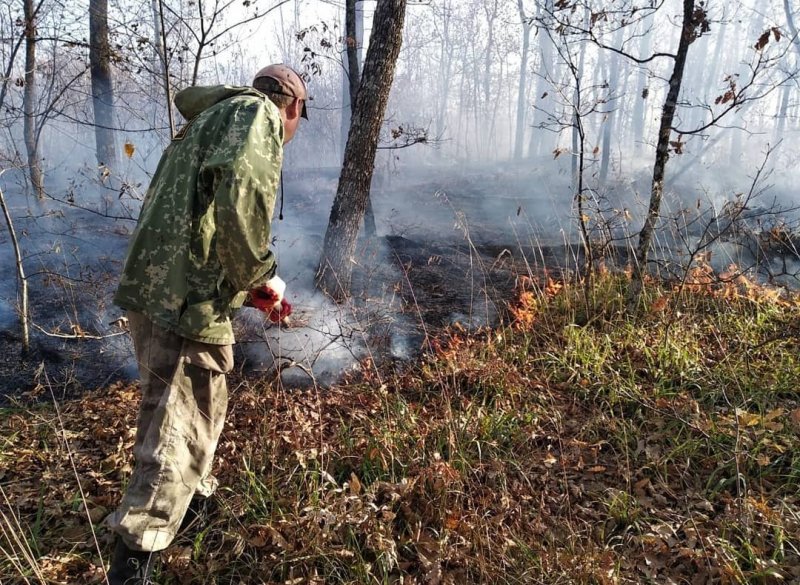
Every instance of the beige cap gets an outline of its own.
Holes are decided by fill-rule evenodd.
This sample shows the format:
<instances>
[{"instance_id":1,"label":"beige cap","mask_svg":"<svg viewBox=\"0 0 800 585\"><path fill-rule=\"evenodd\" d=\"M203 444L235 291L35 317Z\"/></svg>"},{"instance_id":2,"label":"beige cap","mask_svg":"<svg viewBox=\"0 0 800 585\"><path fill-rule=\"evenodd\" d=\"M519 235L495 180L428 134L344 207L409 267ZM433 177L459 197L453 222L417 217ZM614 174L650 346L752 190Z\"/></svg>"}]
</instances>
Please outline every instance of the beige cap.
<instances>
[{"instance_id":1,"label":"beige cap","mask_svg":"<svg viewBox=\"0 0 800 585\"><path fill-rule=\"evenodd\" d=\"M257 79L266 77L271 78L278 82L281 91L278 93L303 100L301 116L308 119L306 108L306 102L308 98L306 85L301 76L292 68L284 64L271 64L258 71L254 77L254 84Z\"/></svg>"}]
</instances>

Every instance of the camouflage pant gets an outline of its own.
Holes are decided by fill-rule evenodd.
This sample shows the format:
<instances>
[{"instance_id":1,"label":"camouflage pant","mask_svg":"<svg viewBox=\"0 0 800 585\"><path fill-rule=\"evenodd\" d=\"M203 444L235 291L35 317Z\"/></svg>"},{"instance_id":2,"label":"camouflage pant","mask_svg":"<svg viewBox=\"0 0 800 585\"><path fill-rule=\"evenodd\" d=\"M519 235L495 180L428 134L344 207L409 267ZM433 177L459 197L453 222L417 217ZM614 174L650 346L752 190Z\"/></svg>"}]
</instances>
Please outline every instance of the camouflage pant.
<instances>
[{"instance_id":1,"label":"camouflage pant","mask_svg":"<svg viewBox=\"0 0 800 585\"><path fill-rule=\"evenodd\" d=\"M205 344L183 338L160 327L141 314L129 312L128 317L141 378L142 398L134 447L135 465L127 490L118 509L109 518L108 523L130 548L149 551L163 550L173 540L194 493L209 495L215 487L215 480L210 474L212 461L227 410L227 388L225 375L233 366L232 347Z\"/></svg>"}]
</instances>

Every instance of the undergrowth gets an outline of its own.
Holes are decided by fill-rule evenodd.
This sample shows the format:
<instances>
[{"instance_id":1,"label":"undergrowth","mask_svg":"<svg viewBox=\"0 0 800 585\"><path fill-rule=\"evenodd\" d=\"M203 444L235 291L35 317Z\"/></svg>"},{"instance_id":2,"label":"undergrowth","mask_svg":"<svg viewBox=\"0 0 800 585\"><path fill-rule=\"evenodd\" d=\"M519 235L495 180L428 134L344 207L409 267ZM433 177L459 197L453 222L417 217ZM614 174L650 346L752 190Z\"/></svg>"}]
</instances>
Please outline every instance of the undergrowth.
<instances>
[{"instance_id":1,"label":"undergrowth","mask_svg":"<svg viewBox=\"0 0 800 585\"><path fill-rule=\"evenodd\" d=\"M158 583L253 583L288 584L771 583L800 581L800 440L800 302L741 281L722 286L689 281L679 290L649 282L638 314L624 311L625 277L601 273L591 288L552 281L523 281L506 327L469 333L456 326L431 340L433 349L410 370L378 376L366 363L359 378L329 389L290 390L259 381L243 381L232 394L229 416L218 451L216 473L224 487L215 496L218 506L201 528L182 534L163 556ZM103 571L89 532L89 521L97 523L105 555L110 553L110 535L103 534L102 519L114 507L128 473L137 399L135 389L118 385L62 406L62 427L49 407L17 408L3 412L0 445L0 572L3 582L103 582ZM81 500L64 443L69 442L87 500Z\"/></svg>"}]
</instances>

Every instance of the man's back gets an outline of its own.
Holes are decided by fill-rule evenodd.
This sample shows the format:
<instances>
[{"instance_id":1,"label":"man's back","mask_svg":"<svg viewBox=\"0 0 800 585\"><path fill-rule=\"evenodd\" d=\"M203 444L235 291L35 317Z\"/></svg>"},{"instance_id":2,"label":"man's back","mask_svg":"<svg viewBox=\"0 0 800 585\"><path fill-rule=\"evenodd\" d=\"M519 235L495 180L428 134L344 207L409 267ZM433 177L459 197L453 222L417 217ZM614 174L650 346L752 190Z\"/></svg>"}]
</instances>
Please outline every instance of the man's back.
<instances>
[{"instance_id":1,"label":"man's back","mask_svg":"<svg viewBox=\"0 0 800 585\"><path fill-rule=\"evenodd\" d=\"M265 96L254 89L216 86L190 88L176 95L176 106L189 121L165 151L150 185L131 244L115 302L123 308L143 313L157 324L186 338L213 344L230 344L234 340L229 318L231 309L241 305L246 291L268 280L275 272L275 260L269 249L270 229L283 152L283 130L278 108Z\"/></svg>"}]
</instances>

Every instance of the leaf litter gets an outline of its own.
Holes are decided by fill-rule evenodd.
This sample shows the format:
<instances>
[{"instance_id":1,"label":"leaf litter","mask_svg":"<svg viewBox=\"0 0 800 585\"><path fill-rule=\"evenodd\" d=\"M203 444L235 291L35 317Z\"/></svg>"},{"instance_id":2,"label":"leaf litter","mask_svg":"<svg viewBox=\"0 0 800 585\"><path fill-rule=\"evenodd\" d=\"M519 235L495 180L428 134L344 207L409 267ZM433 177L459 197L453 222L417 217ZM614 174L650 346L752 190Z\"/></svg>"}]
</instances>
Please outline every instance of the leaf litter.
<instances>
[{"instance_id":1,"label":"leaf litter","mask_svg":"<svg viewBox=\"0 0 800 585\"><path fill-rule=\"evenodd\" d=\"M336 387L294 390L257 379L232 380L229 412L213 471L223 486L215 496L218 505L201 528L180 535L163 556L158 583L378 583L434 585L469 583L788 583L800 581L799 434L800 424L798 338L781 334L797 324L800 311L796 301L737 298L702 287L681 296L654 286L649 309L635 323L614 313L621 300L606 290L598 320L578 329L574 323L582 292L568 283L530 281L521 285L510 326L468 333L455 326L432 339L433 351L408 370L377 374L367 366ZM0 568L4 583L22 583L40 573L50 583L101 583L112 544L102 520L115 507L131 468L138 395L135 385L117 384L61 404L62 430L51 407L20 404L2 413L0 484L3 493ZM64 441L69 441L86 501L82 501ZM99 560L87 522L87 510L106 558ZM16 524L25 544L11 535Z\"/></svg>"}]
</instances>

